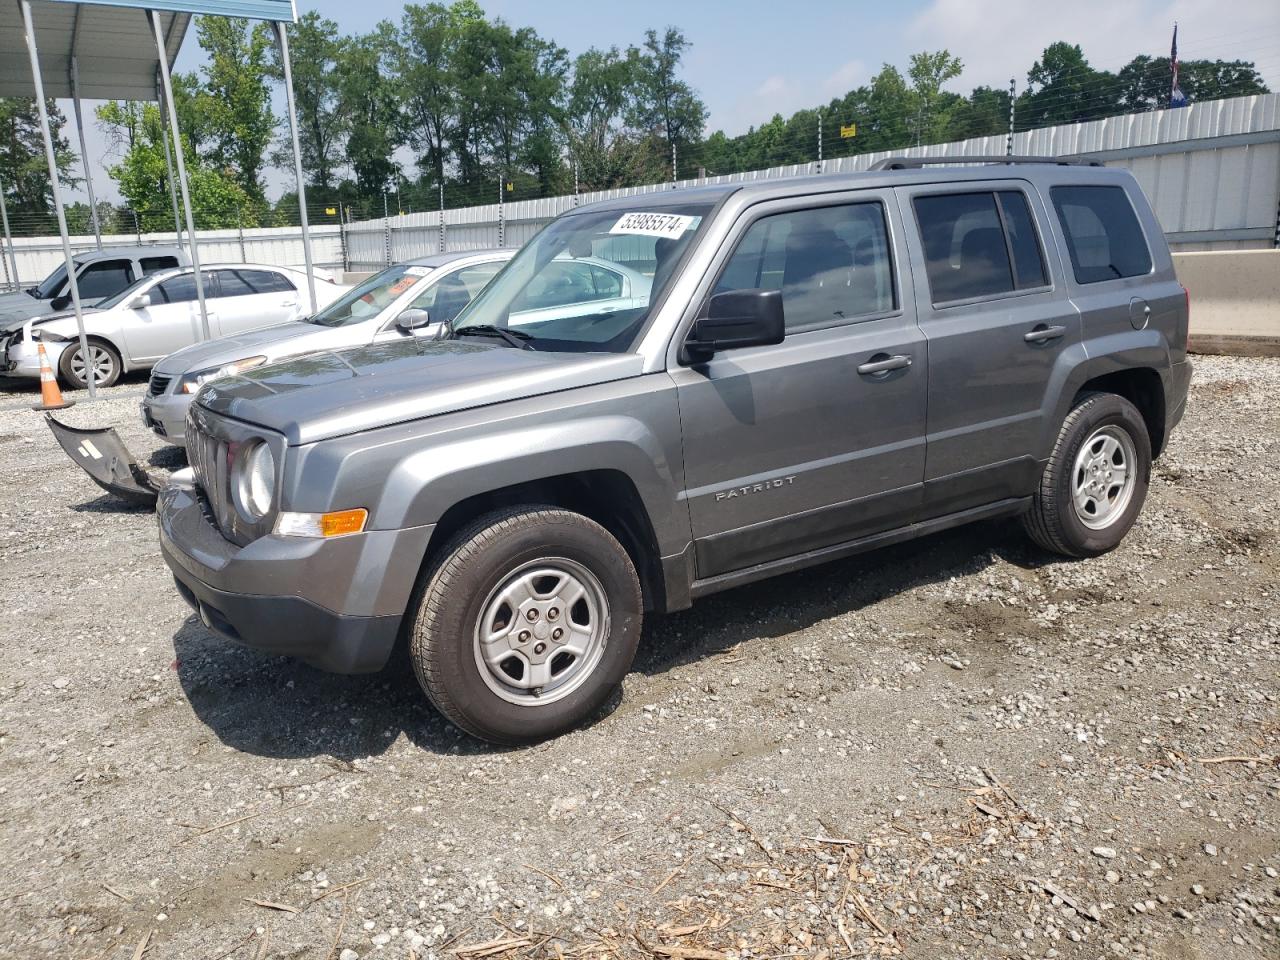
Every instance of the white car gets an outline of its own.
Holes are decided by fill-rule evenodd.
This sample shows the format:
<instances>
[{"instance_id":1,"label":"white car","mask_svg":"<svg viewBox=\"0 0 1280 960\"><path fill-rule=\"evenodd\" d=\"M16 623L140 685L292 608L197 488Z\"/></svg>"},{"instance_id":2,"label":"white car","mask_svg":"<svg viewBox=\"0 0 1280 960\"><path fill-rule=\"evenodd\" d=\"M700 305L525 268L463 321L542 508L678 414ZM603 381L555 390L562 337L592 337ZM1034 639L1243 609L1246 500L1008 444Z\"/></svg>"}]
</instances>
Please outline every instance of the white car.
<instances>
[{"instance_id":1,"label":"white car","mask_svg":"<svg viewBox=\"0 0 1280 960\"><path fill-rule=\"evenodd\" d=\"M96 385L111 386L124 372L148 368L167 355L202 340L202 328L193 268L188 267L165 271L142 279L83 313ZM211 336L229 336L301 318L310 312L306 273L291 268L259 264L216 264L201 268ZM74 313L62 312L26 321L22 329L6 336L0 372L17 377L40 377L37 337L45 346L51 363L61 380L71 387L84 387L86 374ZM316 271L315 293L320 310L350 289Z\"/></svg>"},{"instance_id":2,"label":"white car","mask_svg":"<svg viewBox=\"0 0 1280 960\"><path fill-rule=\"evenodd\" d=\"M186 411L200 385L210 380L297 355L398 340L411 336L435 336L442 323L451 322L516 252L512 248L433 255L392 266L370 277L309 319L192 345L156 362L141 409L144 423L169 442L184 446Z\"/></svg>"}]
</instances>

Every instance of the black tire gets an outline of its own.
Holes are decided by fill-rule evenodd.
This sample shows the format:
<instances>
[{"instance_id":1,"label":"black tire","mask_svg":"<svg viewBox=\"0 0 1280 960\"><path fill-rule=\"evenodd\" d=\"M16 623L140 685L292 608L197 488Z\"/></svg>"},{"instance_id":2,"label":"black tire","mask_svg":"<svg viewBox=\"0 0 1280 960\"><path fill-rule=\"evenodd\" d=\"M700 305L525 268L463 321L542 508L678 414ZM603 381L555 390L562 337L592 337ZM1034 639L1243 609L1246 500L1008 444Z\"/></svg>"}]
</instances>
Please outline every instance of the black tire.
<instances>
[{"instance_id":1,"label":"black tire","mask_svg":"<svg viewBox=\"0 0 1280 960\"><path fill-rule=\"evenodd\" d=\"M1030 510L1022 517L1024 529L1037 544L1049 551L1076 558L1096 556L1114 549L1130 530L1141 511L1148 489L1152 459L1150 436L1140 412L1125 398L1109 393L1089 393L1081 396L1064 421L1048 464L1043 473ZM1125 432L1132 442L1134 485L1127 504L1098 530L1082 521L1073 502L1076 460L1084 444L1103 426Z\"/></svg>"},{"instance_id":2,"label":"black tire","mask_svg":"<svg viewBox=\"0 0 1280 960\"><path fill-rule=\"evenodd\" d=\"M625 549L604 527L581 515L551 506L524 506L497 511L481 517L455 536L428 570L410 634L410 656L419 681L434 706L460 728L478 738L505 745L531 744L563 733L581 724L599 709L621 683L631 665L639 641L643 612L641 591L636 571ZM566 681L557 699L545 704L511 702L493 688L504 689L502 679L478 660L476 632L482 617L491 618L497 590L525 567L543 562L567 561L589 572L607 605L607 628L600 633L604 644L592 668L586 658L573 686ZM523 671L529 662L516 655L512 661ZM551 608L543 613L547 625L558 612ZM507 694L529 698L534 694L515 689ZM523 622L513 607L508 623Z\"/></svg>"},{"instance_id":3,"label":"black tire","mask_svg":"<svg viewBox=\"0 0 1280 960\"><path fill-rule=\"evenodd\" d=\"M110 387L118 381L122 373L122 361L119 352L109 343L101 339L89 338L88 344L91 356L101 359L101 363L107 367L107 372L100 378L95 378L95 386ZM74 371L73 366L81 352L80 343L76 338L61 353L58 364L58 372L63 382L74 389L84 389L87 385L85 379Z\"/></svg>"}]
</instances>

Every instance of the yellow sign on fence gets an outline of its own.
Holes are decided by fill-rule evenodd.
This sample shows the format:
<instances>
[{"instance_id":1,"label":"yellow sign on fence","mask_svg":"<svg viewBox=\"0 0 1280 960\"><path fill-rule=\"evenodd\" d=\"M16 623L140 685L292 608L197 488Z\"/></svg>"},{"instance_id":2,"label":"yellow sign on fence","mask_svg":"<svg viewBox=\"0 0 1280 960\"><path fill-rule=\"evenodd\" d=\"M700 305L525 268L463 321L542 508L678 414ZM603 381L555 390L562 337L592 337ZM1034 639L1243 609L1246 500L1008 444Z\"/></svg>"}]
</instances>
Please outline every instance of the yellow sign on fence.
<instances>
[{"instance_id":1,"label":"yellow sign on fence","mask_svg":"<svg viewBox=\"0 0 1280 960\"><path fill-rule=\"evenodd\" d=\"M332 216L337 214L336 208L332 207L326 207L325 210L326 215Z\"/></svg>"},{"instance_id":2,"label":"yellow sign on fence","mask_svg":"<svg viewBox=\"0 0 1280 960\"><path fill-rule=\"evenodd\" d=\"M855 137L857 133L857 127L856 122L852 124L844 125L840 125L840 137L846 139Z\"/></svg>"}]
</instances>

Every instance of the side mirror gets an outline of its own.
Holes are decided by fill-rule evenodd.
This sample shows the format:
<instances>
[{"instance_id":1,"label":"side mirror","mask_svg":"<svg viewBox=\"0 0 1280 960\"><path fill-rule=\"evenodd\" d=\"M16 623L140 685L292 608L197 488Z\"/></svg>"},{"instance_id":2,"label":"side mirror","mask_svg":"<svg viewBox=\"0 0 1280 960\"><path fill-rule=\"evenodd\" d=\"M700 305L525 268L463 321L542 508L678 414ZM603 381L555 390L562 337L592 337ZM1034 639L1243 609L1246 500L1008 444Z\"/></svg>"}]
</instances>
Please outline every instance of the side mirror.
<instances>
[{"instance_id":1,"label":"side mirror","mask_svg":"<svg viewBox=\"0 0 1280 960\"><path fill-rule=\"evenodd\" d=\"M136 296L130 303L130 308L134 310L140 310L149 307L152 303L150 295L147 292Z\"/></svg>"},{"instance_id":2,"label":"side mirror","mask_svg":"<svg viewBox=\"0 0 1280 960\"><path fill-rule=\"evenodd\" d=\"M785 335L783 303L781 291L756 289L723 292L710 298L705 315L696 319L682 352L684 361L691 363L704 362L717 352L729 349L782 343Z\"/></svg>"},{"instance_id":3,"label":"side mirror","mask_svg":"<svg viewBox=\"0 0 1280 960\"><path fill-rule=\"evenodd\" d=\"M428 311L416 308L408 308L401 312L396 320L396 327L405 334L411 334L433 324Z\"/></svg>"},{"instance_id":4,"label":"side mirror","mask_svg":"<svg viewBox=\"0 0 1280 960\"><path fill-rule=\"evenodd\" d=\"M51 299L50 304L50 308L55 311L60 311L65 309L72 304L72 298L68 295L60 295Z\"/></svg>"}]
</instances>

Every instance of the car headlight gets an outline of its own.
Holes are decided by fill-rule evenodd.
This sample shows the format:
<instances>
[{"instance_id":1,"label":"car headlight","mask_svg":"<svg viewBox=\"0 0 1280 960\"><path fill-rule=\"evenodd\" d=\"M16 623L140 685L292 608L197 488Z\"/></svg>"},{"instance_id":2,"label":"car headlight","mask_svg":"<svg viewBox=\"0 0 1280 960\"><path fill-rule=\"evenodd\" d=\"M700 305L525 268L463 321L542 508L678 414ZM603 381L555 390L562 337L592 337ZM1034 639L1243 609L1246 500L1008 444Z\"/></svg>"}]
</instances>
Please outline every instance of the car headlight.
<instances>
[{"instance_id":1,"label":"car headlight","mask_svg":"<svg viewBox=\"0 0 1280 960\"><path fill-rule=\"evenodd\" d=\"M263 356L254 356L235 361L218 367L189 372L183 375L179 392L188 393L194 393L205 383L223 377L232 376L265 363L267 358Z\"/></svg>"},{"instance_id":2,"label":"car headlight","mask_svg":"<svg viewBox=\"0 0 1280 960\"><path fill-rule=\"evenodd\" d=\"M246 518L255 523L263 519L273 508L276 483L274 458L268 445L264 441L256 440L244 445L234 463L232 479L232 491L237 508Z\"/></svg>"}]
</instances>

